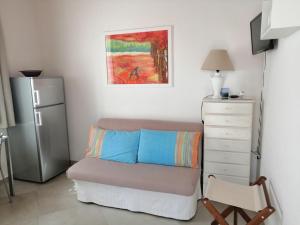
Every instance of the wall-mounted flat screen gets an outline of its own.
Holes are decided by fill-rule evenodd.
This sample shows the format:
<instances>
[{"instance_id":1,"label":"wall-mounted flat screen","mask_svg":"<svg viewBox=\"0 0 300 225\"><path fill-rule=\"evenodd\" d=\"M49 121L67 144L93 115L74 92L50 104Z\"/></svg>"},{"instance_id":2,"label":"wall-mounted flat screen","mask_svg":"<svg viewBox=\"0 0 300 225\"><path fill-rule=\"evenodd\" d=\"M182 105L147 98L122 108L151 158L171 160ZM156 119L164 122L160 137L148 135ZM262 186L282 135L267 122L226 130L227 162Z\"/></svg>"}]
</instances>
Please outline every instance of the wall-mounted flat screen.
<instances>
[{"instance_id":1,"label":"wall-mounted flat screen","mask_svg":"<svg viewBox=\"0 0 300 225\"><path fill-rule=\"evenodd\" d=\"M263 52L274 48L274 40L261 40L260 35L261 37L261 29L262 13L261 13L253 19L250 23L251 32L252 50L252 54L255 55Z\"/></svg>"}]
</instances>

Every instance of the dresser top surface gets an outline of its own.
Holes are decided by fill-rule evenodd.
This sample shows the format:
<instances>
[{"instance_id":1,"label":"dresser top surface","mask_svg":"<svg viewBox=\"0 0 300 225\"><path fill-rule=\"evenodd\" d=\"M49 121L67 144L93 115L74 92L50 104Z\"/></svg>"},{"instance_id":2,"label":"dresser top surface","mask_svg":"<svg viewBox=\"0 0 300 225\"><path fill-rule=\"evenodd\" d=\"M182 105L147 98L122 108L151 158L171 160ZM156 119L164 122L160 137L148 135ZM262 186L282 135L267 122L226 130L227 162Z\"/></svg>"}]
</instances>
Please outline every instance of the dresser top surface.
<instances>
[{"instance_id":1,"label":"dresser top surface","mask_svg":"<svg viewBox=\"0 0 300 225\"><path fill-rule=\"evenodd\" d=\"M240 97L238 98L229 98L225 99L219 98L213 98L212 96L208 96L203 99L203 102L207 102L222 103L253 103L256 101L252 98L247 96L245 96L241 98Z\"/></svg>"}]
</instances>

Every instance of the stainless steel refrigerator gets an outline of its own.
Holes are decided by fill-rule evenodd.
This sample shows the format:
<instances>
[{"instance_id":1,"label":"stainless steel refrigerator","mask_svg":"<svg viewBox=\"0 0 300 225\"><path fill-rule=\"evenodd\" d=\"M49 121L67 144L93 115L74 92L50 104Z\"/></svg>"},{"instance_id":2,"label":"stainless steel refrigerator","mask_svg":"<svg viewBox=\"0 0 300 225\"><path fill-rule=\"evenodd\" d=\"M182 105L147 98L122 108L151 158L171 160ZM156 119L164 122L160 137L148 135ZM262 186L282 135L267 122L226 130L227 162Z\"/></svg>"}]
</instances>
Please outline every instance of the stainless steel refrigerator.
<instances>
[{"instance_id":1,"label":"stainless steel refrigerator","mask_svg":"<svg viewBox=\"0 0 300 225\"><path fill-rule=\"evenodd\" d=\"M39 182L44 182L61 173L67 169L70 164L67 127L65 106L64 87L64 83L62 77L43 77L33 78L19 77L17 78L11 78L11 84L16 123L15 127L9 128L8 132L10 140L10 145L14 178L24 180Z\"/></svg>"}]
</instances>

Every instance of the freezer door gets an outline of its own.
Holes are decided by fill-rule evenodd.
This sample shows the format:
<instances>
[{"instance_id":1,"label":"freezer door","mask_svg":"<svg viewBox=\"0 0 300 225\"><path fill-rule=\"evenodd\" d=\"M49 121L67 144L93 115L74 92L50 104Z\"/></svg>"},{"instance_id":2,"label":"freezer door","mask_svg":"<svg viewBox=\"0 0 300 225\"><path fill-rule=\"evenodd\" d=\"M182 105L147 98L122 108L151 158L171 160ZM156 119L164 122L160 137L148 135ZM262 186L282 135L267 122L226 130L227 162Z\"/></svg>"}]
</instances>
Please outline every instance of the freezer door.
<instances>
[{"instance_id":1,"label":"freezer door","mask_svg":"<svg viewBox=\"0 0 300 225\"><path fill-rule=\"evenodd\" d=\"M64 92L63 79L58 77L59 78L32 78L31 81L32 94L33 102L34 107L37 108L45 106L48 106L57 104L64 103Z\"/></svg>"},{"instance_id":2,"label":"freezer door","mask_svg":"<svg viewBox=\"0 0 300 225\"><path fill-rule=\"evenodd\" d=\"M43 182L66 170L69 166L70 162L69 156L68 141L67 128L65 112L65 104L60 104L58 105L40 108L34 110L35 118L36 129L38 144L38 148L40 156L41 164L42 180Z\"/></svg>"}]
</instances>

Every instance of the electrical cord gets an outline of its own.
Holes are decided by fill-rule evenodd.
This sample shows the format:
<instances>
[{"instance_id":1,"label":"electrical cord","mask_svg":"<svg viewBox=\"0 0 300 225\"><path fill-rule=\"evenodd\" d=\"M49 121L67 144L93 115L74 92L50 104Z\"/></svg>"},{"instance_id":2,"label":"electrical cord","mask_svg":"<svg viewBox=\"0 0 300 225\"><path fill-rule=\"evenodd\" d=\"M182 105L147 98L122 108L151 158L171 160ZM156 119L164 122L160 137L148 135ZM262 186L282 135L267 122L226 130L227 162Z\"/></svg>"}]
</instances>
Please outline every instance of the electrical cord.
<instances>
[{"instance_id":1,"label":"electrical cord","mask_svg":"<svg viewBox=\"0 0 300 225\"><path fill-rule=\"evenodd\" d=\"M264 52L264 64L262 80L262 85L260 97L260 105L259 120L258 137L258 141L257 145L256 152L254 152L257 156L258 159L262 158L261 157L261 151L262 139L263 121L264 103L264 92L265 76L267 64L267 52Z\"/></svg>"},{"instance_id":2,"label":"electrical cord","mask_svg":"<svg viewBox=\"0 0 300 225\"><path fill-rule=\"evenodd\" d=\"M208 97L212 95L208 95L204 97L203 97L201 105L201 120L204 125L203 114L203 107L204 101L203 100Z\"/></svg>"}]
</instances>

